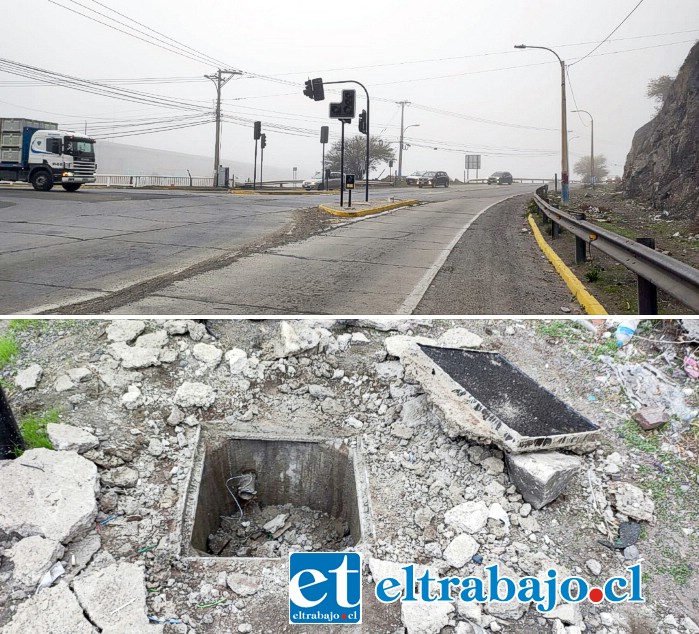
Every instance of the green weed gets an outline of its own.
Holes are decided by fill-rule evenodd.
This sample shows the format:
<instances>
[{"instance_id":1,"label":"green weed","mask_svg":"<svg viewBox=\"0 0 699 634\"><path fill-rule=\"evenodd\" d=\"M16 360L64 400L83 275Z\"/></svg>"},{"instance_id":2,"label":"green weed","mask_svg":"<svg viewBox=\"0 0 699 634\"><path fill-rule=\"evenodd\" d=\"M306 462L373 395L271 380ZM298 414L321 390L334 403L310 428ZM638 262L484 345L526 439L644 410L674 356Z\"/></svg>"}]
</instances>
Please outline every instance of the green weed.
<instances>
[{"instance_id":1,"label":"green weed","mask_svg":"<svg viewBox=\"0 0 699 634\"><path fill-rule=\"evenodd\" d=\"M53 449L53 446L47 435L46 430L47 424L59 422L60 416L60 410L57 408L53 408L42 414L29 414L21 419L19 425L27 449L38 448L44 448Z\"/></svg>"},{"instance_id":2,"label":"green weed","mask_svg":"<svg viewBox=\"0 0 699 634\"><path fill-rule=\"evenodd\" d=\"M19 352L19 348L13 335L11 334L0 337L0 370L7 366Z\"/></svg>"}]
</instances>

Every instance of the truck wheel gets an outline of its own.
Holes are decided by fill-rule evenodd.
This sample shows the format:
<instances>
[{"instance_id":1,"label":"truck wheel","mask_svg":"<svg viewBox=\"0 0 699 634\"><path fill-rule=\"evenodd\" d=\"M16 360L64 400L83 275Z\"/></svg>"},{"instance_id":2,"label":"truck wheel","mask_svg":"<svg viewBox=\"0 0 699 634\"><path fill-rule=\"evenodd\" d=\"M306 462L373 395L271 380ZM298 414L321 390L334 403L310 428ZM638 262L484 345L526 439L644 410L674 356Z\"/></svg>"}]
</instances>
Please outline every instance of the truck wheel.
<instances>
[{"instance_id":1,"label":"truck wheel","mask_svg":"<svg viewBox=\"0 0 699 634\"><path fill-rule=\"evenodd\" d=\"M65 183L61 185L66 191L70 192L74 192L78 190L81 186L81 183Z\"/></svg>"},{"instance_id":2,"label":"truck wheel","mask_svg":"<svg viewBox=\"0 0 699 634\"><path fill-rule=\"evenodd\" d=\"M48 191L52 189L54 183L52 174L46 170L41 169L34 172L31 177L31 183L34 189L38 191Z\"/></svg>"}]
</instances>

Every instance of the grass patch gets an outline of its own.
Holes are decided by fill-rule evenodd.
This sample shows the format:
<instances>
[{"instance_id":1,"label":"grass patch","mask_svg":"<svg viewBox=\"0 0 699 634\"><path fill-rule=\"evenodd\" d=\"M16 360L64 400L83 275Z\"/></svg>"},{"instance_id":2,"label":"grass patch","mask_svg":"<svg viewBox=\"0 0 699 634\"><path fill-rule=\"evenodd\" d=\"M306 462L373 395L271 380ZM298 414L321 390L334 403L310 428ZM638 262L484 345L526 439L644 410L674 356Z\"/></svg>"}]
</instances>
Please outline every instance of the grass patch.
<instances>
[{"instance_id":1,"label":"grass patch","mask_svg":"<svg viewBox=\"0 0 699 634\"><path fill-rule=\"evenodd\" d=\"M584 274L585 279L589 282L595 282L599 280L600 270L597 266L593 266L587 270Z\"/></svg>"},{"instance_id":2,"label":"grass patch","mask_svg":"<svg viewBox=\"0 0 699 634\"><path fill-rule=\"evenodd\" d=\"M624 439L629 446L642 452L655 454L659 450L660 444L658 438L657 433L645 433L641 430L636 422L631 419L623 421L617 431L620 436Z\"/></svg>"},{"instance_id":3,"label":"grass patch","mask_svg":"<svg viewBox=\"0 0 699 634\"><path fill-rule=\"evenodd\" d=\"M536 332L539 336L555 338L571 339L576 338L580 331L581 327L579 324L571 321L553 321L549 323L538 321L535 327Z\"/></svg>"},{"instance_id":4,"label":"grass patch","mask_svg":"<svg viewBox=\"0 0 699 634\"><path fill-rule=\"evenodd\" d=\"M11 319L8 325L8 332L13 333L21 333L31 331L45 332L49 330L50 324L49 320L27 319Z\"/></svg>"},{"instance_id":5,"label":"grass patch","mask_svg":"<svg viewBox=\"0 0 699 634\"><path fill-rule=\"evenodd\" d=\"M13 335L11 334L0 337L0 370L7 366L19 352L19 348Z\"/></svg>"},{"instance_id":6,"label":"grass patch","mask_svg":"<svg viewBox=\"0 0 699 634\"><path fill-rule=\"evenodd\" d=\"M59 422L60 416L60 410L57 408L53 408L42 414L30 414L22 418L19 423L20 430L25 441L26 449L43 448L53 449L53 446L47 435L46 430L47 424Z\"/></svg>"},{"instance_id":7,"label":"grass patch","mask_svg":"<svg viewBox=\"0 0 699 634\"><path fill-rule=\"evenodd\" d=\"M684 562L680 562L671 566L660 566L657 568L659 572L670 575L677 585L682 586L687 585L694 572L688 564Z\"/></svg>"}]
</instances>

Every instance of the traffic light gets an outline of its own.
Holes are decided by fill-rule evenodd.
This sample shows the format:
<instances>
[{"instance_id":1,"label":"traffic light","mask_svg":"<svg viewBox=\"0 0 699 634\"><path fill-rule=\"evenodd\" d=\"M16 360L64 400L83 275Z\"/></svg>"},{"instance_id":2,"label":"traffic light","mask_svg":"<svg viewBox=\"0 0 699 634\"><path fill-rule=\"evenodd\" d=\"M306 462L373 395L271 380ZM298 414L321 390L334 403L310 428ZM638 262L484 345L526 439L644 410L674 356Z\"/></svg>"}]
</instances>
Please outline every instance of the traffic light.
<instances>
[{"instance_id":1,"label":"traffic light","mask_svg":"<svg viewBox=\"0 0 699 634\"><path fill-rule=\"evenodd\" d=\"M350 119L354 118L355 114L356 90L342 90L342 102L335 102L330 104L329 113L329 118Z\"/></svg>"},{"instance_id":2,"label":"traffic light","mask_svg":"<svg viewBox=\"0 0 699 634\"><path fill-rule=\"evenodd\" d=\"M324 89L323 82L322 78L313 78L315 79L310 79L305 82L305 87L303 91L304 95L316 101L324 100Z\"/></svg>"},{"instance_id":3,"label":"traffic light","mask_svg":"<svg viewBox=\"0 0 699 634\"><path fill-rule=\"evenodd\" d=\"M394 160L392 159L390 159L389 162L389 168L392 168L394 164Z\"/></svg>"},{"instance_id":4,"label":"traffic light","mask_svg":"<svg viewBox=\"0 0 699 634\"><path fill-rule=\"evenodd\" d=\"M345 177L345 189L346 189L350 190L355 188L355 175L353 174L346 174Z\"/></svg>"},{"instance_id":5,"label":"traffic light","mask_svg":"<svg viewBox=\"0 0 699 634\"><path fill-rule=\"evenodd\" d=\"M266 146L266 134L263 133L260 135L261 147L263 150Z\"/></svg>"},{"instance_id":6,"label":"traffic light","mask_svg":"<svg viewBox=\"0 0 699 634\"><path fill-rule=\"evenodd\" d=\"M305 87L303 91L303 94L308 97L312 99L314 98L314 94L313 89L312 80L308 79L305 83Z\"/></svg>"},{"instance_id":7,"label":"traffic light","mask_svg":"<svg viewBox=\"0 0 699 634\"><path fill-rule=\"evenodd\" d=\"M327 144L329 139L329 127L327 126L322 126L321 128L320 141L323 144Z\"/></svg>"},{"instance_id":8,"label":"traffic light","mask_svg":"<svg viewBox=\"0 0 699 634\"><path fill-rule=\"evenodd\" d=\"M260 139L261 133L261 122L259 121L255 121L254 124L254 140L256 140Z\"/></svg>"},{"instance_id":9,"label":"traffic light","mask_svg":"<svg viewBox=\"0 0 699 634\"><path fill-rule=\"evenodd\" d=\"M316 101L324 100L324 89L323 82L322 78L313 78L312 83L313 99Z\"/></svg>"},{"instance_id":10,"label":"traffic light","mask_svg":"<svg viewBox=\"0 0 699 634\"><path fill-rule=\"evenodd\" d=\"M358 122L359 132L363 134L367 134L367 124L366 117L367 115L366 110L362 110L362 111L359 115Z\"/></svg>"}]
</instances>

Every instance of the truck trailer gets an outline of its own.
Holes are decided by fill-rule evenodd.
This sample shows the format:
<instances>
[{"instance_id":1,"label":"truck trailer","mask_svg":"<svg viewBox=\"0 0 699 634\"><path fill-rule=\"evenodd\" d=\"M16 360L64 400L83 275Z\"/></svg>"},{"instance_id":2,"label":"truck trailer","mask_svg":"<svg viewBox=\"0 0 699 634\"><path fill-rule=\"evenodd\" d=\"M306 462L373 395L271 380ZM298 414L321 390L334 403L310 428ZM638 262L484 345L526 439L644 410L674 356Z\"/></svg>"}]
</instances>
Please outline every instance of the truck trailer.
<instances>
[{"instance_id":1,"label":"truck trailer","mask_svg":"<svg viewBox=\"0 0 699 634\"><path fill-rule=\"evenodd\" d=\"M50 191L55 184L61 184L64 189L71 192L77 191L82 184L95 182L96 167L94 146L96 140L71 132L59 131L56 123L17 118L0 118L0 181L21 182L29 182L37 191Z\"/></svg>"}]
</instances>

